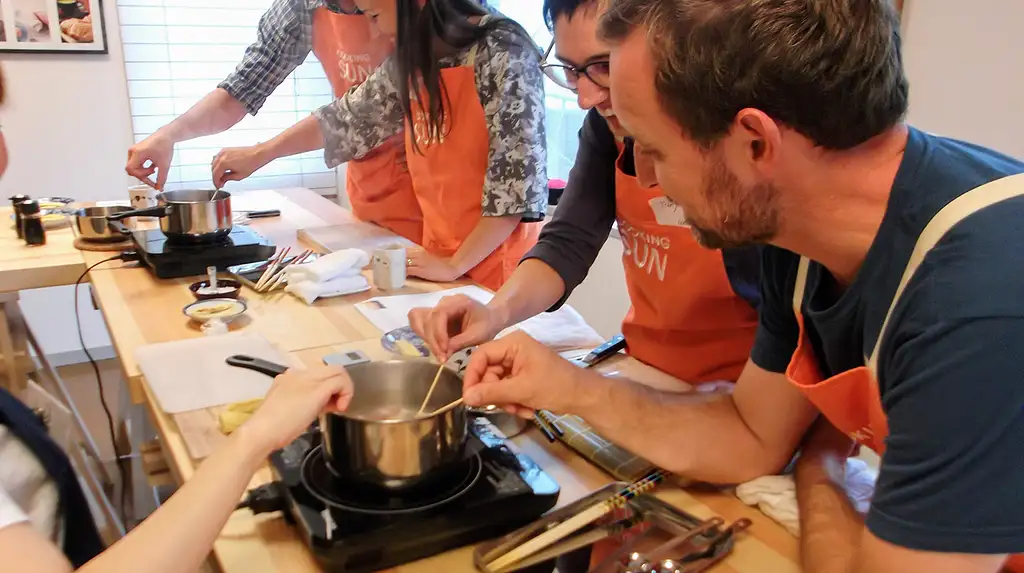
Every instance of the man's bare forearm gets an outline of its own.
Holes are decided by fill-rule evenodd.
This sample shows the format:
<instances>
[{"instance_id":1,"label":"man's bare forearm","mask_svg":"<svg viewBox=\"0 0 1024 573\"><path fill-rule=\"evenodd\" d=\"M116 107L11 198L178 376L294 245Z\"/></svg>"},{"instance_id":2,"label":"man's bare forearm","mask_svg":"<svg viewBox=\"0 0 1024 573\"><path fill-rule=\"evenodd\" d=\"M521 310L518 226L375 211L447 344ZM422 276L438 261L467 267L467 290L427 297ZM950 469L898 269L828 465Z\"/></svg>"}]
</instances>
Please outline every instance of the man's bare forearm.
<instances>
[{"instance_id":1,"label":"man's bare forearm","mask_svg":"<svg viewBox=\"0 0 1024 573\"><path fill-rule=\"evenodd\" d=\"M820 454L812 452L798 462L795 474L797 497L800 512L801 534L801 555L804 572L813 573L845 573L852 571L859 537L863 528L863 520L850 501L845 490L845 457L830 453Z\"/></svg>"},{"instance_id":2,"label":"man's bare forearm","mask_svg":"<svg viewBox=\"0 0 1024 573\"><path fill-rule=\"evenodd\" d=\"M499 312L504 322L503 328L519 323L551 308L563 295L565 288L563 280L554 269L539 259L529 259L522 262L506 283L502 286L488 305Z\"/></svg>"},{"instance_id":3,"label":"man's bare forearm","mask_svg":"<svg viewBox=\"0 0 1024 573\"><path fill-rule=\"evenodd\" d=\"M240 122L246 116L246 108L223 88L217 88L204 97L183 114L157 132L176 143L223 132Z\"/></svg>"},{"instance_id":4,"label":"man's bare forearm","mask_svg":"<svg viewBox=\"0 0 1024 573\"><path fill-rule=\"evenodd\" d=\"M716 483L737 483L779 471L789 458L792 447L776 440L766 444L750 427L741 414L732 395L663 392L627 380L604 377L590 372L580 390L577 405L570 412L582 417L603 436L660 467L691 479Z\"/></svg>"}]
</instances>

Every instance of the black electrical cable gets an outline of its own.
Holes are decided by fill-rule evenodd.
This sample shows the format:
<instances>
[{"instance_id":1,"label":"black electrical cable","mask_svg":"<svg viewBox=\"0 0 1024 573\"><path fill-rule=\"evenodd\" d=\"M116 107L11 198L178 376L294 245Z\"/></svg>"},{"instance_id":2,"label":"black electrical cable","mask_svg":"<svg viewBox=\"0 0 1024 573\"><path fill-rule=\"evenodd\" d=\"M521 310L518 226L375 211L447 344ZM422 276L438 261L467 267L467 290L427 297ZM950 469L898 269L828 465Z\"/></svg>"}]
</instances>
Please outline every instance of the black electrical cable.
<instances>
[{"instance_id":1,"label":"black electrical cable","mask_svg":"<svg viewBox=\"0 0 1024 573\"><path fill-rule=\"evenodd\" d=\"M94 268L105 263L117 260L126 260L125 255L117 255L96 263L87 268L78 279L75 284L74 297L75 316L79 340L85 354L95 373L98 394L101 405L106 415L111 443L114 453L116 466L121 480L121 485L119 515L126 531L128 527L125 514L127 483L127 474L122 464L121 455L118 448L114 426L113 416L104 395L100 370L98 365L89 351L85 342L80 316L78 292L81 282Z\"/></svg>"}]
</instances>

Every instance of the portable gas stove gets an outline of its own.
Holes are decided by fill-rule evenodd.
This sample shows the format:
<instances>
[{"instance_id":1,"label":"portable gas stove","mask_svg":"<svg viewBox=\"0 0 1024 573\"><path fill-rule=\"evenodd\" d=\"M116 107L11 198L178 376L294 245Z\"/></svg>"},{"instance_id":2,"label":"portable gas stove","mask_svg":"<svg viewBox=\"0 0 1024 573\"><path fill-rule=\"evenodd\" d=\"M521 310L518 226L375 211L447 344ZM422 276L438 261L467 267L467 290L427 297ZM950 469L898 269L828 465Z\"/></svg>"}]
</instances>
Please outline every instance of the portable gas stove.
<instances>
[{"instance_id":1,"label":"portable gas stove","mask_svg":"<svg viewBox=\"0 0 1024 573\"><path fill-rule=\"evenodd\" d=\"M230 266L266 260L274 254L275 248L269 241L245 226L235 226L228 236L211 242L189 243L172 242L159 230L132 231L132 240L142 262L146 266L159 278L174 278L200 275L205 274L207 266L215 266L221 271Z\"/></svg>"},{"instance_id":2,"label":"portable gas stove","mask_svg":"<svg viewBox=\"0 0 1024 573\"><path fill-rule=\"evenodd\" d=\"M328 570L363 573L389 568L505 534L535 520L555 505L560 491L557 483L526 456L514 453L505 445L505 437L484 417L471 420L467 449L471 454L440 483L423 490L399 497L347 483L331 472L323 459L318 432L310 432L271 456L271 467L283 486L287 516L299 529L318 562Z\"/></svg>"}]
</instances>

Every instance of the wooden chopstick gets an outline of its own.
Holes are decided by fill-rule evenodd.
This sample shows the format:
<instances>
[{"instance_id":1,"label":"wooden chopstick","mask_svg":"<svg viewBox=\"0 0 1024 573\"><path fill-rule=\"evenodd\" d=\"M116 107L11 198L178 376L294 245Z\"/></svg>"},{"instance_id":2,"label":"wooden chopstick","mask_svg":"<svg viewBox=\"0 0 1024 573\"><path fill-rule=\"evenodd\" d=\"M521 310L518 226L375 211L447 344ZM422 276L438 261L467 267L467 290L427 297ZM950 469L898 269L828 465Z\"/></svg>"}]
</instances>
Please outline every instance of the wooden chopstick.
<instances>
[{"instance_id":1,"label":"wooden chopstick","mask_svg":"<svg viewBox=\"0 0 1024 573\"><path fill-rule=\"evenodd\" d=\"M256 291L260 292L266 282L276 271L281 262L284 261L290 251L290 247L285 247L282 251L280 256L270 264L256 285Z\"/></svg>"},{"instance_id":2,"label":"wooden chopstick","mask_svg":"<svg viewBox=\"0 0 1024 573\"><path fill-rule=\"evenodd\" d=\"M504 573L513 569L524 569L572 552L612 536L635 525L635 523L629 523L615 522L586 532L567 540L562 541L547 548L520 562L514 564L495 573Z\"/></svg>"},{"instance_id":3,"label":"wooden chopstick","mask_svg":"<svg viewBox=\"0 0 1024 573\"><path fill-rule=\"evenodd\" d=\"M436 416L447 412L453 409L463 403L463 398L460 398L428 414L423 415L420 417L428 418Z\"/></svg>"},{"instance_id":4,"label":"wooden chopstick","mask_svg":"<svg viewBox=\"0 0 1024 573\"><path fill-rule=\"evenodd\" d=\"M422 415L428 403L443 371L445 367L445 363L441 362L436 374L426 395L416 415Z\"/></svg>"},{"instance_id":5,"label":"wooden chopstick","mask_svg":"<svg viewBox=\"0 0 1024 573\"><path fill-rule=\"evenodd\" d=\"M300 264L306 260L313 252L312 250L306 250L298 256L287 262L274 272L276 273L268 279L264 284L264 288L261 292L268 292L273 290L279 285L283 283L286 277L285 273L285 269L294 264Z\"/></svg>"},{"instance_id":6,"label":"wooden chopstick","mask_svg":"<svg viewBox=\"0 0 1024 573\"><path fill-rule=\"evenodd\" d=\"M630 499L653 488L664 478L665 474L659 470L635 482L607 500L598 503L540 534L486 565L489 570L500 571L515 563L519 562L552 545L625 504Z\"/></svg>"}]
</instances>

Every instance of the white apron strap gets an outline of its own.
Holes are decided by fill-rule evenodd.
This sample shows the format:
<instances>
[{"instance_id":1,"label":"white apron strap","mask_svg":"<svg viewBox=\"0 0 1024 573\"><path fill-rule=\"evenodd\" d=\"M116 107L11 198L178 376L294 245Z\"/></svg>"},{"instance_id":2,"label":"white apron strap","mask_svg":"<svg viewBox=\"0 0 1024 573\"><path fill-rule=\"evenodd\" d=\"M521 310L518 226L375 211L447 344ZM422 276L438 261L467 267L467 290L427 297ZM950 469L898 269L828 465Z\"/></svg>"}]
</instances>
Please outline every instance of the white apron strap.
<instances>
[{"instance_id":1,"label":"white apron strap","mask_svg":"<svg viewBox=\"0 0 1024 573\"><path fill-rule=\"evenodd\" d=\"M971 190L956 198L940 210L929 222L920 235L915 246L881 327L873 349L867 361L867 366L873 377L877 380L878 353L890 319L907 285L930 250L958 223L972 214L1002 201L1024 195L1024 174L1017 174L999 179Z\"/></svg>"},{"instance_id":2,"label":"white apron strap","mask_svg":"<svg viewBox=\"0 0 1024 573\"><path fill-rule=\"evenodd\" d=\"M793 302L793 309L798 318L801 316L803 299L805 294L808 271L810 261L807 257L801 256L800 258L796 280L794 287Z\"/></svg>"}]
</instances>

